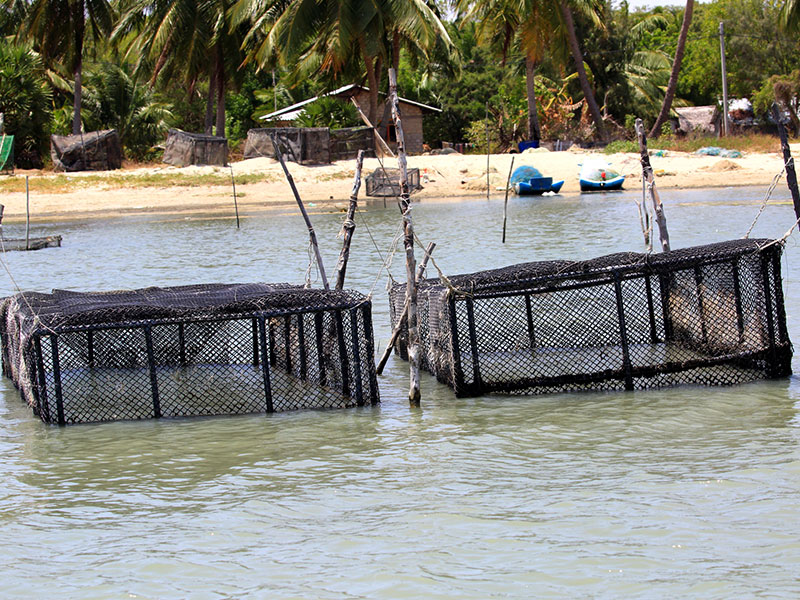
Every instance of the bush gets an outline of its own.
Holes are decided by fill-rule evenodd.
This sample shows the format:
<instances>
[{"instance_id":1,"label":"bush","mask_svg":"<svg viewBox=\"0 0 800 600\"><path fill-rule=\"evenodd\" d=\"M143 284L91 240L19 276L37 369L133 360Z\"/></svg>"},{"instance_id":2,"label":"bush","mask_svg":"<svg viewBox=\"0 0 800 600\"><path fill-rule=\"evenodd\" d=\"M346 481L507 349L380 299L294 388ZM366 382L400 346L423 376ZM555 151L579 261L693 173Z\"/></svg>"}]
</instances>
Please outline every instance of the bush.
<instances>
[{"instance_id":1,"label":"bush","mask_svg":"<svg viewBox=\"0 0 800 600\"><path fill-rule=\"evenodd\" d=\"M617 140L609 143L603 150L604 154L625 153L631 152L638 153L639 151L638 142L625 140Z\"/></svg>"},{"instance_id":2,"label":"bush","mask_svg":"<svg viewBox=\"0 0 800 600\"><path fill-rule=\"evenodd\" d=\"M4 113L5 133L15 136L15 164L21 168L39 168L43 165L42 157L49 152L49 140L52 118L51 106L52 102L51 94L41 57L28 46L19 46L7 43L0 37L0 112Z\"/></svg>"}]
</instances>

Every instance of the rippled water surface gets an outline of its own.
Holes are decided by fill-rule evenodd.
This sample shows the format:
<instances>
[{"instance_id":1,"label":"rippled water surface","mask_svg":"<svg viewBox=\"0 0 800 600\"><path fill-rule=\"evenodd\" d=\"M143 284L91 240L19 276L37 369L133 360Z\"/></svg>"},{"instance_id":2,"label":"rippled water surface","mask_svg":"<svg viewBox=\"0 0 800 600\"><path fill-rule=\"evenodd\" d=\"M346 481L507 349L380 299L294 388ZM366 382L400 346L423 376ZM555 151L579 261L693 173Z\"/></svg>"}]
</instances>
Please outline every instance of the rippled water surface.
<instances>
[{"instance_id":1,"label":"rippled water surface","mask_svg":"<svg viewBox=\"0 0 800 600\"><path fill-rule=\"evenodd\" d=\"M797 378L726 388L681 388L644 392L456 399L450 390L424 375L422 409L411 410L406 403L407 365L393 358L381 382L380 407L340 411L54 427L36 421L6 379L0 387L0 598L316 598L753 597L796 598L800 592L800 407ZM3 256L19 288L97 290L205 282L302 281L308 260L304 225L298 215L286 213L247 218L238 232L230 219L131 219L36 227L36 234L62 233L63 248ZM414 218L421 239L439 243L434 255L445 273L458 273L540 259L582 259L643 246L632 193L510 200L508 242L501 245L502 199L415 205ZM753 219L764 189L663 191L674 248L742 236ZM374 295L375 331L381 349L390 334L384 277L376 279L381 262L365 225L384 255L400 221L396 206L368 207L358 220L348 277L351 286ZM790 336L800 340L800 252L796 238L789 238L783 270ZM341 213L312 215L329 270L334 269ZM768 206L753 235L779 238L795 220L789 203ZM402 251L391 268L396 277L403 277ZM5 274L0 293L11 294L15 287ZM20 235L20 227L5 227L7 237Z\"/></svg>"}]
</instances>

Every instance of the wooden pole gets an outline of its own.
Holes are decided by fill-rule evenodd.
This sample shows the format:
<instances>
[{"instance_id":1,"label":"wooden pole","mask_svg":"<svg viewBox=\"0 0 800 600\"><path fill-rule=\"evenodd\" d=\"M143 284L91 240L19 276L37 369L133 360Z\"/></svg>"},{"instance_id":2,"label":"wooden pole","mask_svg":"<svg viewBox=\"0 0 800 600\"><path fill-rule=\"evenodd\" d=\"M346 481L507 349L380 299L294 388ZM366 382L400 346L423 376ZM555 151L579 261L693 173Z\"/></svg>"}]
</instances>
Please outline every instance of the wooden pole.
<instances>
[{"instance_id":1,"label":"wooden pole","mask_svg":"<svg viewBox=\"0 0 800 600\"><path fill-rule=\"evenodd\" d=\"M397 136L397 153L401 174L401 193L400 202L403 215L404 243L406 254L407 285L406 296L408 307L407 315L408 329L408 352L410 368L409 402L413 405L418 405L420 401L420 387L419 372L420 350L417 317L417 288L415 275L416 265L414 253L414 234L410 200L406 157L403 132L397 93L397 76L394 68L389 68L389 96L391 103L393 119Z\"/></svg>"},{"instance_id":2,"label":"wooden pole","mask_svg":"<svg viewBox=\"0 0 800 600\"><path fill-rule=\"evenodd\" d=\"M329 291L330 287L326 275L315 232L308 214L297 189L294 181L287 167L281 151L279 145L277 138L273 137L272 141L276 157L279 161L307 226L310 240L316 259L324 289Z\"/></svg>"},{"instance_id":3,"label":"wooden pole","mask_svg":"<svg viewBox=\"0 0 800 600\"><path fill-rule=\"evenodd\" d=\"M408 310L408 303L406 300L402 311L396 323L386 348L376 368L376 374L381 375L399 336L402 330L403 325L407 318ZM416 281L418 285L424 276L428 261L436 245L433 241L427 247L423 258L419 266L416 276Z\"/></svg>"},{"instance_id":4,"label":"wooden pole","mask_svg":"<svg viewBox=\"0 0 800 600\"><path fill-rule=\"evenodd\" d=\"M351 101L357 110L361 118L367 126L371 128L377 141L382 145L387 152L392 158L397 158L391 149L388 144L380 134L375 126L371 123L369 119L363 112L358 104L355 99L351 97Z\"/></svg>"},{"instance_id":5,"label":"wooden pole","mask_svg":"<svg viewBox=\"0 0 800 600\"><path fill-rule=\"evenodd\" d=\"M30 250L30 213L29 190L29 176L26 175L26 233L26 250Z\"/></svg>"},{"instance_id":6,"label":"wooden pole","mask_svg":"<svg viewBox=\"0 0 800 600\"><path fill-rule=\"evenodd\" d=\"M781 120L781 116L777 105L773 104L772 110L774 119L777 126L785 165L787 184L791 192L796 218L800 221L800 193L798 190L798 183L793 159L789 145L787 133L784 125Z\"/></svg>"},{"instance_id":7,"label":"wooden pole","mask_svg":"<svg viewBox=\"0 0 800 600\"><path fill-rule=\"evenodd\" d=\"M635 127L638 138L640 151L640 157L643 175L643 179L647 182L646 189L652 203L655 215L655 218L659 228L659 235L663 251L669 251L670 247L669 236L667 228L666 218L663 210L663 206L656 188L653 170L649 158L646 135L641 118L637 118L635 122Z\"/></svg>"},{"instance_id":8,"label":"wooden pole","mask_svg":"<svg viewBox=\"0 0 800 600\"><path fill-rule=\"evenodd\" d=\"M723 136L729 136L728 102L728 91L726 65L725 39L724 26L724 22L720 21L719 26L720 47L721 57L721 73L722 81L723 103Z\"/></svg>"},{"instance_id":9,"label":"wooden pole","mask_svg":"<svg viewBox=\"0 0 800 600\"><path fill-rule=\"evenodd\" d=\"M489 119L489 105L487 101L486 106L486 129L487 151L487 170L486 174L487 182L487 202L490 198L490 175L489 171L490 167L490 142Z\"/></svg>"},{"instance_id":10,"label":"wooden pole","mask_svg":"<svg viewBox=\"0 0 800 600\"><path fill-rule=\"evenodd\" d=\"M4 210L4 205L0 203L0 240L2 240L3 236L2 222L3 218Z\"/></svg>"},{"instance_id":11,"label":"wooden pole","mask_svg":"<svg viewBox=\"0 0 800 600\"><path fill-rule=\"evenodd\" d=\"M233 192L234 203L237 229L241 228L240 227L240 221L239 216L237 196L236 192L234 175L232 165L229 165L230 172Z\"/></svg>"},{"instance_id":12,"label":"wooden pole","mask_svg":"<svg viewBox=\"0 0 800 600\"><path fill-rule=\"evenodd\" d=\"M337 265L337 277L335 287L336 290L343 290L352 237L356 225L354 220L357 207L358 195L361 183L361 174L364 156L364 150L359 150L357 156L356 168L349 206L346 218L341 231L343 238L343 243L339 258Z\"/></svg>"},{"instance_id":13,"label":"wooden pole","mask_svg":"<svg viewBox=\"0 0 800 600\"><path fill-rule=\"evenodd\" d=\"M508 196L509 192L508 188L509 188L515 158L516 157L512 156L511 165L510 165L505 193L504 206L503 220L502 243L505 243L506 237L507 210Z\"/></svg>"}]
</instances>

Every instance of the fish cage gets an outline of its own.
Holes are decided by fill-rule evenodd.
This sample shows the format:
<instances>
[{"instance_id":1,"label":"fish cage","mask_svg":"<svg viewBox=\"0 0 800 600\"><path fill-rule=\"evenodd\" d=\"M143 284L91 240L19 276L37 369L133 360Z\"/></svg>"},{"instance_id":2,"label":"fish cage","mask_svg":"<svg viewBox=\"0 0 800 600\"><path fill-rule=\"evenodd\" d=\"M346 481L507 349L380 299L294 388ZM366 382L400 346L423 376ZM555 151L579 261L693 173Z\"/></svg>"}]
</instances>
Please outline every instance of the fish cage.
<instances>
[{"instance_id":1,"label":"fish cage","mask_svg":"<svg viewBox=\"0 0 800 600\"><path fill-rule=\"evenodd\" d=\"M392 168L388 169L383 168L379 168L365 178L366 188L366 195L373 197L399 197L402 192L402 188L401 183L402 173L401 169ZM422 188L420 181L420 174L418 168L408 168L407 172L409 188L409 194Z\"/></svg>"},{"instance_id":2,"label":"fish cage","mask_svg":"<svg viewBox=\"0 0 800 600\"><path fill-rule=\"evenodd\" d=\"M53 162L54 170L69 172L114 170L122 167L123 152L119 135L115 129L111 129L63 136L59 135L51 135L51 158Z\"/></svg>"},{"instance_id":3,"label":"fish cage","mask_svg":"<svg viewBox=\"0 0 800 600\"><path fill-rule=\"evenodd\" d=\"M228 162L228 138L196 133L192 133L176 129L170 129L166 139L162 162L179 167L191 165L227 166Z\"/></svg>"},{"instance_id":4,"label":"fish cage","mask_svg":"<svg viewBox=\"0 0 800 600\"><path fill-rule=\"evenodd\" d=\"M22 293L5 299L0 307L3 373L12 379L26 402L44 422L61 424L203 415L266 413L309 408L340 408L378 403L379 395L375 373L370 299L357 292L312 290L286 284L212 284L101 293L84 293L56 290L51 293Z\"/></svg>"},{"instance_id":5,"label":"fish cage","mask_svg":"<svg viewBox=\"0 0 800 600\"><path fill-rule=\"evenodd\" d=\"M421 365L462 397L492 393L531 394L587 390L630 390L687 384L728 385L759 379L784 377L791 373L792 348L787 331L780 268L783 244L769 240L744 239L654 254L620 253L580 262L564 261L535 262L453 277L445 284L437 279L427 279L419 286L418 307ZM390 292L391 319L396 323L403 310L406 286L396 283ZM408 338L406 325L395 347L402 358L407 359Z\"/></svg>"}]
</instances>

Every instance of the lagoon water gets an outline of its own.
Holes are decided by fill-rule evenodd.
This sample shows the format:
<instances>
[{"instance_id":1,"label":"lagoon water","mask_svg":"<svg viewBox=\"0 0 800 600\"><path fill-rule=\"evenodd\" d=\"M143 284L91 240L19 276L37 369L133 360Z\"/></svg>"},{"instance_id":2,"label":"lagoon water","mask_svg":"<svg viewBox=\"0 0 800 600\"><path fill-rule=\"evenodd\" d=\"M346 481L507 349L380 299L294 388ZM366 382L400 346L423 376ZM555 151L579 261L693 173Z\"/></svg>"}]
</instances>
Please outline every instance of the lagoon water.
<instances>
[{"instance_id":1,"label":"lagoon water","mask_svg":"<svg viewBox=\"0 0 800 600\"><path fill-rule=\"evenodd\" d=\"M795 598L800 594L800 378L722 388L685 387L657 391L456 399L450 390L423 374L422 409L410 409L406 401L407 365L393 357L381 382L381 405L355 410L52 427L35 420L7 379L0 386L0 598L451 598L618 597ZM62 233L63 248L2 256L21 290L100 290L205 282L302 281L308 260L305 227L295 211L245 218L238 232L231 219L132 218L35 227L36 234ZM503 198L414 205L415 226L422 240L438 242L434 257L444 273L460 273L538 259L583 258L643 247L633 192L509 200L508 243L501 245ZM765 189L662 190L674 248L741 237L755 216ZM358 219L348 276L350 287L373 293L376 342L382 350L390 332L384 276L376 279L382 261L365 226L384 255L400 222L397 207L369 206ZM800 245L794 236L788 240L783 272L790 337L800 341ZM754 236L781 237L795 220L783 186L758 222ZM335 266L342 213L312 215L329 271ZM397 279L404 277L402 244L391 268ZM15 292L9 274L2 274L0 295ZM21 227L6 226L5 236L18 237Z\"/></svg>"}]
</instances>

